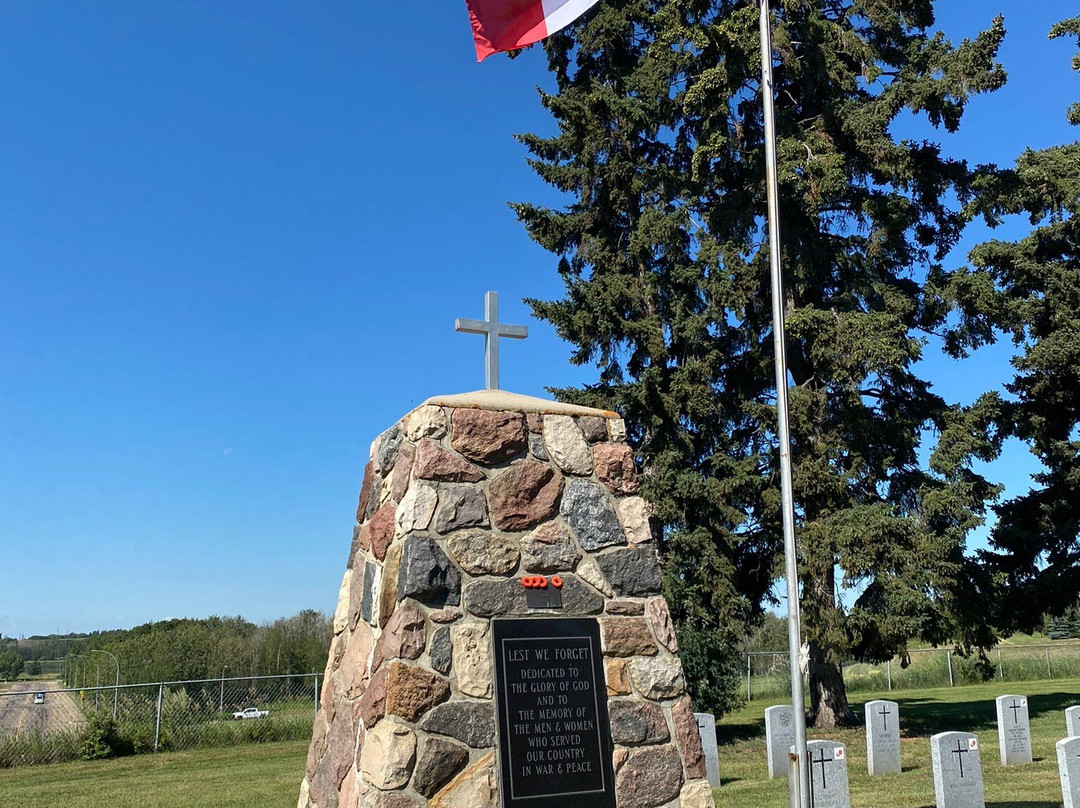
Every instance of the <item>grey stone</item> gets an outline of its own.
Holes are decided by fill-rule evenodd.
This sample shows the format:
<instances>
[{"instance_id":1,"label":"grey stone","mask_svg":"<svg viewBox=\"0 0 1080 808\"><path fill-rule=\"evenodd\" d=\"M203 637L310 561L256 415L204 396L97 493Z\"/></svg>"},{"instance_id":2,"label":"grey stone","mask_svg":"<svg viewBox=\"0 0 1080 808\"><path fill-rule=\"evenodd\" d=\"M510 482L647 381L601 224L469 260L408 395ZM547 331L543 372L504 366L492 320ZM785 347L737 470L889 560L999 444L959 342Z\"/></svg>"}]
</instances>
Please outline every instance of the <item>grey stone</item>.
<instances>
[{"instance_id":1,"label":"grey stone","mask_svg":"<svg viewBox=\"0 0 1080 808\"><path fill-rule=\"evenodd\" d=\"M617 596L641 597L658 594L661 587L661 575L655 548L649 545L610 552L596 556L595 560Z\"/></svg>"},{"instance_id":2,"label":"grey stone","mask_svg":"<svg viewBox=\"0 0 1080 808\"><path fill-rule=\"evenodd\" d=\"M844 743L825 740L816 740L807 742L808 762L810 767L810 808L850 808L850 801L846 754Z\"/></svg>"},{"instance_id":3,"label":"grey stone","mask_svg":"<svg viewBox=\"0 0 1080 808\"><path fill-rule=\"evenodd\" d=\"M427 732L453 737L473 748L481 748L492 747L495 742L495 725L493 704L489 701L473 701L451 701L435 707L423 718L419 728Z\"/></svg>"},{"instance_id":4,"label":"grey stone","mask_svg":"<svg viewBox=\"0 0 1080 808\"><path fill-rule=\"evenodd\" d=\"M587 441L593 443L606 440L607 436L607 419L599 416L581 416L577 418L578 425Z\"/></svg>"},{"instance_id":5,"label":"grey stone","mask_svg":"<svg viewBox=\"0 0 1080 808\"><path fill-rule=\"evenodd\" d=\"M1004 695L995 698L998 731L1000 758L1003 766L1031 763L1033 759L1027 701L1027 697L1016 695Z\"/></svg>"},{"instance_id":6,"label":"grey stone","mask_svg":"<svg viewBox=\"0 0 1080 808\"><path fill-rule=\"evenodd\" d=\"M443 625L433 633L429 648L429 655L432 668L443 675L448 675L452 664L452 647L449 627Z\"/></svg>"},{"instance_id":7,"label":"grey stone","mask_svg":"<svg viewBox=\"0 0 1080 808\"><path fill-rule=\"evenodd\" d=\"M525 590L517 579L481 580L472 582L466 587L464 599L466 609L474 615L481 617L523 615L539 611L550 615L550 609L530 610L526 602ZM580 616L599 613L603 610L604 598L573 575L562 575L564 582L562 589L563 607L557 612L563 616Z\"/></svg>"},{"instance_id":8,"label":"grey stone","mask_svg":"<svg viewBox=\"0 0 1080 808\"><path fill-rule=\"evenodd\" d=\"M403 436L400 424L396 424L383 433L378 440L378 447L375 460L378 471L384 476L392 469L399 449L403 440Z\"/></svg>"},{"instance_id":9,"label":"grey stone","mask_svg":"<svg viewBox=\"0 0 1080 808\"><path fill-rule=\"evenodd\" d=\"M985 802L978 740L975 734L960 732L944 732L933 735L930 739L934 782L937 808L985 808Z\"/></svg>"},{"instance_id":10,"label":"grey stone","mask_svg":"<svg viewBox=\"0 0 1080 808\"><path fill-rule=\"evenodd\" d=\"M542 436L530 433L529 438L529 449L531 454L537 459L543 461L548 461L550 458L544 446Z\"/></svg>"},{"instance_id":11,"label":"grey stone","mask_svg":"<svg viewBox=\"0 0 1080 808\"><path fill-rule=\"evenodd\" d=\"M521 540L522 563L525 569L531 572L554 572L572 570L582 556L581 552L566 526L559 521L550 521L541 525Z\"/></svg>"},{"instance_id":12,"label":"grey stone","mask_svg":"<svg viewBox=\"0 0 1080 808\"><path fill-rule=\"evenodd\" d=\"M365 562L363 586L360 608L360 615L364 622L374 625L374 608L377 586L380 575L380 567L372 562Z\"/></svg>"},{"instance_id":13,"label":"grey stone","mask_svg":"<svg viewBox=\"0 0 1080 808\"><path fill-rule=\"evenodd\" d=\"M435 606L456 605L460 602L461 574L429 535L411 535L404 539L401 560L398 575L397 597L399 601L410 596L425 604Z\"/></svg>"},{"instance_id":14,"label":"grey stone","mask_svg":"<svg viewBox=\"0 0 1080 808\"><path fill-rule=\"evenodd\" d=\"M663 712L659 705L635 699L611 699L608 704L612 740L617 744L628 745L663 743L671 739Z\"/></svg>"},{"instance_id":15,"label":"grey stone","mask_svg":"<svg viewBox=\"0 0 1080 808\"><path fill-rule=\"evenodd\" d=\"M1080 808L1080 736L1071 736L1071 737L1058 741L1055 746L1057 754L1059 770L1061 781L1064 808Z\"/></svg>"},{"instance_id":16,"label":"grey stone","mask_svg":"<svg viewBox=\"0 0 1080 808\"><path fill-rule=\"evenodd\" d=\"M716 723L714 715L705 713L694 713L700 737L705 761L706 777L711 788L717 788L721 786L716 729Z\"/></svg>"},{"instance_id":17,"label":"grey stone","mask_svg":"<svg viewBox=\"0 0 1080 808\"><path fill-rule=\"evenodd\" d=\"M679 659L673 656L659 656L655 657L636 657L631 660L628 667L628 675L632 684L639 694L648 699L659 701L679 697L685 693L685 680Z\"/></svg>"},{"instance_id":18,"label":"grey stone","mask_svg":"<svg viewBox=\"0 0 1080 808\"><path fill-rule=\"evenodd\" d=\"M898 703L886 700L876 700L865 703L865 723L867 739L867 758L869 775L874 776L901 772L901 757Z\"/></svg>"},{"instance_id":19,"label":"grey stone","mask_svg":"<svg viewBox=\"0 0 1080 808\"><path fill-rule=\"evenodd\" d=\"M446 485L440 491L438 509L436 515L436 531L443 534L459 529L481 527L488 527L489 523L487 503L483 492L480 488L470 485Z\"/></svg>"},{"instance_id":20,"label":"grey stone","mask_svg":"<svg viewBox=\"0 0 1080 808\"><path fill-rule=\"evenodd\" d=\"M513 540L488 530L463 530L452 533L447 540L447 546L450 554L461 569L472 575L503 575L510 572L517 565L520 554Z\"/></svg>"},{"instance_id":21,"label":"grey stone","mask_svg":"<svg viewBox=\"0 0 1080 808\"><path fill-rule=\"evenodd\" d=\"M780 778L787 779L788 775L788 755L795 741L795 729L793 709L792 705L779 705L770 707L765 710L765 722L768 763L768 776L772 779Z\"/></svg>"},{"instance_id":22,"label":"grey stone","mask_svg":"<svg viewBox=\"0 0 1080 808\"><path fill-rule=\"evenodd\" d=\"M1070 707L1065 710L1066 726L1066 737L1080 736L1080 705Z\"/></svg>"},{"instance_id":23,"label":"grey stone","mask_svg":"<svg viewBox=\"0 0 1080 808\"><path fill-rule=\"evenodd\" d=\"M468 750L456 743L437 737L427 739L413 775L412 786L418 793L427 798L432 796L456 774L464 768L469 758Z\"/></svg>"},{"instance_id":24,"label":"grey stone","mask_svg":"<svg viewBox=\"0 0 1080 808\"><path fill-rule=\"evenodd\" d=\"M573 479L568 482L561 504L561 512L575 533L581 546L587 551L591 552L610 546L627 544L626 537L615 510L610 501L607 490L599 484L590 480Z\"/></svg>"}]
</instances>

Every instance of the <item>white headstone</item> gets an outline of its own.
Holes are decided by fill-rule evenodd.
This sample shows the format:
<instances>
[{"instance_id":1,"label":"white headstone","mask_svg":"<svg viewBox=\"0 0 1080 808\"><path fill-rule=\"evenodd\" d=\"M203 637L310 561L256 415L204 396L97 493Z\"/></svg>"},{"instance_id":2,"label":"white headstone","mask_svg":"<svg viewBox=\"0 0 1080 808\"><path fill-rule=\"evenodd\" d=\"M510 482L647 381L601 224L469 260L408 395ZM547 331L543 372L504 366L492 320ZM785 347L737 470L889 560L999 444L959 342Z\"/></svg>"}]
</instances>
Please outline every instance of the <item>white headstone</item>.
<instances>
[{"instance_id":1,"label":"white headstone","mask_svg":"<svg viewBox=\"0 0 1080 808\"><path fill-rule=\"evenodd\" d=\"M937 808L985 808L984 796L978 740L974 734L959 732L943 732L930 737L936 804Z\"/></svg>"},{"instance_id":2,"label":"white headstone","mask_svg":"<svg viewBox=\"0 0 1080 808\"><path fill-rule=\"evenodd\" d=\"M865 722L867 738L867 753L868 771L871 776L901 772L900 736L898 714L898 704L892 701L876 700L865 704Z\"/></svg>"},{"instance_id":3,"label":"white headstone","mask_svg":"<svg viewBox=\"0 0 1080 808\"><path fill-rule=\"evenodd\" d=\"M713 788L718 788L721 784L718 760L718 751L716 733L716 723L714 715L705 713L694 713L698 728L705 760L706 776L709 783Z\"/></svg>"},{"instance_id":4,"label":"white headstone","mask_svg":"<svg viewBox=\"0 0 1080 808\"><path fill-rule=\"evenodd\" d=\"M846 755L844 743L820 740L807 742L808 764L810 768L810 808L850 808L850 801Z\"/></svg>"},{"instance_id":5,"label":"white headstone","mask_svg":"<svg viewBox=\"0 0 1080 808\"><path fill-rule=\"evenodd\" d=\"M768 773L770 778L788 778L788 769L789 753L795 741L795 734L793 708L790 704L769 707L765 711L765 719L768 762Z\"/></svg>"},{"instance_id":6,"label":"white headstone","mask_svg":"<svg viewBox=\"0 0 1080 808\"><path fill-rule=\"evenodd\" d=\"M1033 761L1028 713L1028 701L1026 697L1017 695L1007 695L996 698L998 732L1001 763L1005 766L1029 763Z\"/></svg>"},{"instance_id":7,"label":"white headstone","mask_svg":"<svg viewBox=\"0 0 1080 808\"><path fill-rule=\"evenodd\" d=\"M1066 726L1066 733L1068 737L1080 736L1080 705L1070 707L1065 710Z\"/></svg>"},{"instance_id":8,"label":"white headstone","mask_svg":"<svg viewBox=\"0 0 1080 808\"><path fill-rule=\"evenodd\" d=\"M1080 736L1074 736L1056 742L1056 746L1062 789L1064 808L1080 808Z\"/></svg>"}]
</instances>

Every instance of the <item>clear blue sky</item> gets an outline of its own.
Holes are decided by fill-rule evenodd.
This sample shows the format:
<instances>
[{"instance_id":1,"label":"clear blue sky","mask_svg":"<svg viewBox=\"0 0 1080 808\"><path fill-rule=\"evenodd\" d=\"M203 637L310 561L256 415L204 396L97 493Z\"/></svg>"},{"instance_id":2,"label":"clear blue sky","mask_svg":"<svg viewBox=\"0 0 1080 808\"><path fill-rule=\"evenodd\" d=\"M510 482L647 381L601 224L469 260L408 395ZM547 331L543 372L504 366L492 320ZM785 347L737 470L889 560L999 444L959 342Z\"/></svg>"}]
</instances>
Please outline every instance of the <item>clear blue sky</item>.
<instances>
[{"instance_id":1,"label":"clear blue sky","mask_svg":"<svg viewBox=\"0 0 1080 808\"><path fill-rule=\"evenodd\" d=\"M482 388L481 338L452 332L455 316L481 317L485 289L499 290L505 321L530 325L531 339L503 344L503 388L529 394L592 376L567 364L568 350L544 324L531 320L521 298L560 295L554 258L531 243L505 204L510 200L555 201L529 169L513 133L552 130L533 88L550 83L540 51L475 64L464 3L250 2L106 0L10 0L0 13L0 633L20 635L122 627L170 617L240 614L259 622L308 608L332 610L346 558L363 466L373 437L429 395ZM1003 1L947 0L940 23L955 38L973 34L1002 9L1010 32L1002 57L1011 75L1008 89L973 103L961 131L945 147L974 161L1010 162L1024 146L1041 147L1075 138L1063 120L1065 104L1080 98L1080 82L1069 70L1072 44L1045 40L1050 24L1077 11L1074 0ZM962 399L1005 373L1001 351L958 367L933 367L943 395ZM1015 489L1030 469L1020 453L994 470Z\"/></svg>"}]
</instances>

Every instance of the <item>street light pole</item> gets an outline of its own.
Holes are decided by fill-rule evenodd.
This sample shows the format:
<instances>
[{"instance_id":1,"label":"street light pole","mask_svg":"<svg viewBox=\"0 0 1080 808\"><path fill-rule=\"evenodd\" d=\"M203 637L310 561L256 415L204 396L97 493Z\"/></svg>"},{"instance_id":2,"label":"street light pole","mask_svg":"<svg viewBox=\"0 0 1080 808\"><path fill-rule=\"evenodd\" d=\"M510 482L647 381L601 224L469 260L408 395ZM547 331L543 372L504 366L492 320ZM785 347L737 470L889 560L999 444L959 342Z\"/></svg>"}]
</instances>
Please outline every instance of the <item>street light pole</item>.
<instances>
[{"instance_id":1,"label":"street light pole","mask_svg":"<svg viewBox=\"0 0 1080 808\"><path fill-rule=\"evenodd\" d=\"M229 666L224 665L222 669L220 690L219 701L219 713L223 712L223 704L224 684L225 672Z\"/></svg>"},{"instance_id":2,"label":"street light pole","mask_svg":"<svg viewBox=\"0 0 1080 808\"><path fill-rule=\"evenodd\" d=\"M784 321L784 303L779 214L779 201L772 64L773 59L769 13L769 0L758 0L762 75L762 88L766 161L769 250L771 275L775 378L780 459L781 499L788 609L788 629L792 703L794 723L795 777L789 777L789 797L791 808L806 808L809 804L809 770L807 761L805 707L799 658L801 649L797 554L794 530L794 502L788 408L788 386Z\"/></svg>"},{"instance_id":3,"label":"street light pole","mask_svg":"<svg viewBox=\"0 0 1080 808\"><path fill-rule=\"evenodd\" d=\"M77 654L76 656L78 656L88 660L95 665L96 674L95 695L95 705L97 704L99 699L100 677L100 666L94 658L88 655ZM84 675L84 687L85 685L85 673Z\"/></svg>"},{"instance_id":4,"label":"street light pole","mask_svg":"<svg viewBox=\"0 0 1080 808\"><path fill-rule=\"evenodd\" d=\"M106 654L112 658L116 667L116 676L114 694L114 702L113 719L116 720L118 708L118 691L120 675L120 668L118 660L112 653L99 649L91 649L91 653L96 652Z\"/></svg>"}]
</instances>

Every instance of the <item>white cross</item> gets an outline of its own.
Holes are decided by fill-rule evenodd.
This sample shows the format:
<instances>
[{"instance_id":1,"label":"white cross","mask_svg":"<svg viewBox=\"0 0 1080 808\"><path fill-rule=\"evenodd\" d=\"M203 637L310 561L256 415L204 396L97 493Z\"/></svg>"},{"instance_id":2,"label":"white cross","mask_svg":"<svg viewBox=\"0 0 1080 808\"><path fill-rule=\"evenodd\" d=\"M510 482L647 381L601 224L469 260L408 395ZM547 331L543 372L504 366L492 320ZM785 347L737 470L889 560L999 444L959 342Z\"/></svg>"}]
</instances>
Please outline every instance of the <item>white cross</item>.
<instances>
[{"instance_id":1,"label":"white cross","mask_svg":"<svg viewBox=\"0 0 1080 808\"><path fill-rule=\"evenodd\" d=\"M485 383L487 389L499 389L499 337L523 339L529 335L527 326L506 325L499 322L498 293L489 290L485 295L485 321L461 318L455 319L455 330L459 332L483 334L485 338Z\"/></svg>"}]
</instances>

